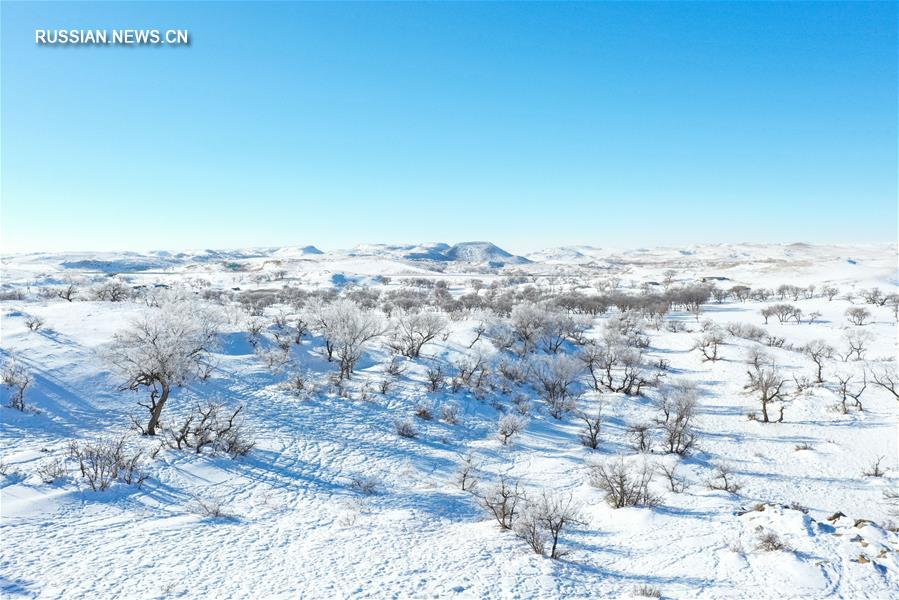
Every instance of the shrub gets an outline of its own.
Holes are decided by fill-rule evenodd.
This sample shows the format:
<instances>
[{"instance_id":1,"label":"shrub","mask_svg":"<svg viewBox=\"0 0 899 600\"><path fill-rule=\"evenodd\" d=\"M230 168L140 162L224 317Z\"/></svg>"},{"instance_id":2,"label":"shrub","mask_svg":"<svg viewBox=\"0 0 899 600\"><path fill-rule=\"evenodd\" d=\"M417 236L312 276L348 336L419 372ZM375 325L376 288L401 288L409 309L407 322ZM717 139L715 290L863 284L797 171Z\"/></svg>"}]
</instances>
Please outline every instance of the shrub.
<instances>
[{"instance_id":1,"label":"shrub","mask_svg":"<svg viewBox=\"0 0 899 600\"><path fill-rule=\"evenodd\" d=\"M773 532L764 532L759 538L756 547L758 550L767 552L776 551L791 551L791 548L781 540L777 534Z\"/></svg>"},{"instance_id":2,"label":"shrub","mask_svg":"<svg viewBox=\"0 0 899 600\"><path fill-rule=\"evenodd\" d=\"M448 424L456 424L459 420L459 408L457 404L453 402L449 402L441 405L441 419Z\"/></svg>"},{"instance_id":3,"label":"shrub","mask_svg":"<svg viewBox=\"0 0 899 600\"><path fill-rule=\"evenodd\" d=\"M732 469L728 465L720 464L715 466L714 476L707 481L707 485L711 490L725 491L732 494L736 494L740 490L740 485L735 481Z\"/></svg>"},{"instance_id":4,"label":"shrub","mask_svg":"<svg viewBox=\"0 0 899 600\"><path fill-rule=\"evenodd\" d=\"M37 331L44 325L44 321L41 317L34 315L24 315L24 322L27 328L31 331Z\"/></svg>"},{"instance_id":5,"label":"shrub","mask_svg":"<svg viewBox=\"0 0 899 600\"><path fill-rule=\"evenodd\" d=\"M473 455L470 453L463 458L456 476L456 482L463 491L473 492L479 482L478 473L479 464L476 461Z\"/></svg>"},{"instance_id":6,"label":"shrub","mask_svg":"<svg viewBox=\"0 0 899 600\"><path fill-rule=\"evenodd\" d=\"M519 505L524 500L524 494L520 491L518 481L513 481L503 474L498 481L481 499L484 506L491 514L502 529L511 530L515 522Z\"/></svg>"},{"instance_id":7,"label":"shrub","mask_svg":"<svg viewBox=\"0 0 899 600\"><path fill-rule=\"evenodd\" d=\"M660 500L649 490L649 485L652 479L652 469L644 461L642 468L628 467L622 457L615 461L593 465L590 469L590 484L606 493L605 499L614 508L639 505L648 506L656 506Z\"/></svg>"},{"instance_id":8,"label":"shrub","mask_svg":"<svg viewBox=\"0 0 899 600\"><path fill-rule=\"evenodd\" d=\"M418 433L412 421L408 419L394 421L395 432L402 437L409 438L413 438L417 437Z\"/></svg>"},{"instance_id":9,"label":"shrub","mask_svg":"<svg viewBox=\"0 0 899 600\"><path fill-rule=\"evenodd\" d=\"M233 456L246 455L255 445L255 441L247 437L242 423L238 418L243 406L239 406L233 412L227 411L222 404L209 402L205 405L196 407L195 412L187 416L180 426L164 429L166 439L170 447L180 449L193 449L198 455L207 447L212 451L223 451Z\"/></svg>"},{"instance_id":10,"label":"shrub","mask_svg":"<svg viewBox=\"0 0 899 600\"><path fill-rule=\"evenodd\" d=\"M874 460L870 467L863 471L863 476L868 477L883 477L886 471L880 466L885 456L880 456Z\"/></svg>"},{"instance_id":11,"label":"shrub","mask_svg":"<svg viewBox=\"0 0 899 600\"><path fill-rule=\"evenodd\" d=\"M549 558L557 559L567 553L559 546L560 536L566 527L581 522L579 518L579 507L574 504L570 495L566 498L560 496L548 494L544 491L536 501L527 502L521 516L514 528L517 535L526 541L533 551L543 556L547 556L547 545Z\"/></svg>"},{"instance_id":12,"label":"shrub","mask_svg":"<svg viewBox=\"0 0 899 600\"><path fill-rule=\"evenodd\" d=\"M595 414L589 414L585 412L580 413L580 419L584 422L585 426L579 435L579 439L582 445L595 450L599 447L602 422L602 405L600 404Z\"/></svg>"},{"instance_id":13,"label":"shrub","mask_svg":"<svg viewBox=\"0 0 899 600\"><path fill-rule=\"evenodd\" d=\"M225 510L223 501L219 499L215 499L205 500L197 498L193 507L194 512L206 518L217 519L228 519L233 517Z\"/></svg>"},{"instance_id":14,"label":"shrub","mask_svg":"<svg viewBox=\"0 0 899 600\"><path fill-rule=\"evenodd\" d=\"M94 491L103 491L107 489L117 480L129 484L135 484L139 487L148 476L140 469L140 462L141 452L129 455L125 447L125 437L115 440L110 439L87 442L71 442L70 447L70 456L78 461L81 476L86 479Z\"/></svg>"},{"instance_id":15,"label":"shrub","mask_svg":"<svg viewBox=\"0 0 899 600\"><path fill-rule=\"evenodd\" d=\"M527 426L527 421L521 416L510 414L505 414L500 417L498 425L498 430L497 435L503 445L508 445L512 438L523 430Z\"/></svg>"},{"instance_id":16,"label":"shrub","mask_svg":"<svg viewBox=\"0 0 899 600\"><path fill-rule=\"evenodd\" d=\"M363 495L372 495L376 494L381 486L381 481L375 477L369 476L355 476L351 478L350 487Z\"/></svg>"},{"instance_id":17,"label":"shrub","mask_svg":"<svg viewBox=\"0 0 899 600\"><path fill-rule=\"evenodd\" d=\"M38 470L38 474L42 482L46 484L51 484L59 480L64 479L67 475L67 470L64 461L58 458L56 458L42 465Z\"/></svg>"},{"instance_id":18,"label":"shrub","mask_svg":"<svg viewBox=\"0 0 899 600\"><path fill-rule=\"evenodd\" d=\"M13 360L5 364L0 374L0 383L9 387L9 406L21 411L25 411L25 391L33 383L33 376L22 364Z\"/></svg>"},{"instance_id":19,"label":"shrub","mask_svg":"<svg viewBox=\"0 0 899 600\"><path fill-rule=\"evenodd\" d=\"M419 418L425 420L432 420L434 416L433 413L433 403L428 400L420 400L415 407L415 415Z\"/></svg>"}]
</instances>

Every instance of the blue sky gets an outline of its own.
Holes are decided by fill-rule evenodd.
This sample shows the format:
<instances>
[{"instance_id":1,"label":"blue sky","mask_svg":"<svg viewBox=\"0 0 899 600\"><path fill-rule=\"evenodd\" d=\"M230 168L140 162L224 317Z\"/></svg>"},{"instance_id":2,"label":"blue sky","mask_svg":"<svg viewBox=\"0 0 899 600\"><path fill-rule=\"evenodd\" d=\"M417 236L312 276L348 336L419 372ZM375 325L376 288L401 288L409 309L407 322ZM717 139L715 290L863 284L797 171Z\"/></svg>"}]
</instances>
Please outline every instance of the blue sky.
<instances>
[{"instance_id":1,"label":"blue sky","mask_svg":"<svg viewBox=\"0 0 899 600\"><path fill-rule=\"evenodd\" d=\"M3 251L214 248L306 244L332 249L364 242L458 241L488 239L517 252L565 244L632 246L751 241L895 241L897 233L897 3L335 4L245 3L190 3L25 4L2 2L1 166ZM191 47L37 47L34 28L189 28Z\"/></svg>"}]
</instances>

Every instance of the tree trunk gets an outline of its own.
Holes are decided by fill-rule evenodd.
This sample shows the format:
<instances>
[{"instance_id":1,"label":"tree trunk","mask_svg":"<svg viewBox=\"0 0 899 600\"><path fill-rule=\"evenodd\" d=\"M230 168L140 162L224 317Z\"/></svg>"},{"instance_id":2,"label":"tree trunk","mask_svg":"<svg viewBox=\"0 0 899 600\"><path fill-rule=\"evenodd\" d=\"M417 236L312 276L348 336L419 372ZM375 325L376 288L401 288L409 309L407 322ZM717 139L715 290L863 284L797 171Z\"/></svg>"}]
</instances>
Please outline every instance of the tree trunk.
<instances>
[{"instance_id":1,"label":"tree trunk","mask_svg":"<svg viewBox=\"0 0 899 600\"><path fill-rule=\"evenodd\" d=\"M161 383L162 392L160 398L153 406L151 410L151 417L147 427L147 434L152 436L156 434L156 431L165 402L166 402L170 392L170 386L166 383Z\"/></svg>"}]
</instances>

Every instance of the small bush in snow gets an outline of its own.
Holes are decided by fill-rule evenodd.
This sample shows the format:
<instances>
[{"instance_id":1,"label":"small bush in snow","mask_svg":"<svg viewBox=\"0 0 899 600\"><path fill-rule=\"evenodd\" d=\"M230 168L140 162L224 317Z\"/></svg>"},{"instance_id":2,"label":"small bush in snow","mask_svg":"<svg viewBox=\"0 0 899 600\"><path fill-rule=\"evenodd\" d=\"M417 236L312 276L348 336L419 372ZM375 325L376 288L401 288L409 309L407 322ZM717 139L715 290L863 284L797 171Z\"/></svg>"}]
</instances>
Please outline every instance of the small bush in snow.
<instances>
[{"instance_id":1,"label":"small bush in snow","mask_svg":"<svg viewBox=\"0 0 899 600\"><path fill-rule=\"evenodd\" d=\"M218 499L202 500L204 499L196 499L195 503L192 511L206 518L217 519L228 519L232 517L225 509L223 501Z\"/></svg>"},{"instance_id":2,"label":"small bush in snow","mask_svg":"<svg viewBox=\"0 0 899 600\"><path fill-rule=\"evenodd\" d=\"M490 488L481 499L483 505L494 518L502 529L511 530L514 524L518 513L519 505L524 499L524 495L517 482L504 475L500 477L499 482Z\"/></svg>"},{"instance_id":3,"label":"small bush in snow","mask_svg":"<svg viewBox=\"0 0 899 600\"><path fill-rule=\"evenodd\" d=\"M70 456L78 461L79 469L81 476L86 479L94 491L103 491L107 489L117 480L129 484L141 485L147 476L140 468L141 451L131 455L126 450L124 437L117 440L113 439L84 442L71 442L69 450Z\"/></svg>"},{"instance_id":4,"label":"small bush in snow","mask_svg":"<svg viewBox=\"0 0 899 600\"><path fill-rule=\"evenodd\" d=\"M33 375L21 364L14 360L5 364L0 374L0 382L9 388L9 406L21 411L25 411L25 395L26 389L33 383Z\"/></svg>"},{"instance_id":5,"label":"small bush in snow","mask_svg":"<svg viewBox=\"0 0 899 600\"><path fill-rule=\"evenodd\" d=\"M580 523L579 508L572 500L570 495L564 498L560 496L548 494L544 491L536 501L527 501L520 517L514 527L516 534L520 537L538 554L554 559L558 559L566 553L559 545L560 538L564 530L572 525Z\"/></svg>"},{"instance_id":6,"label":"small bush in snow","mask_svg":"<svg viewBox=\"0 0 899 600\"><path fill-rule=\"evenodd\" d=\"M868 477L875 477L879 478L884 476L886 471L881 467L881 463L885 456L881 456L876 458L868 468L863 471L863 476Z\"/></svg>"},{"instance_id":7,"label":"small bush in snow","mask_svg":"<svg viewBox=\"0 0 899 600\"><path fill-rule=\"evenodd\" d=\"M530 400L527 395L519 393L514 396L511 401L517 413L523 416L527 416L530 412L531 405Z\"/></svg>"},{"instance_id":8,"label":"small bush in snow","mask_svg":"<svg viewBox=\"0 0 899 600\"><path fill-rule=\"evenodd\" d=\"M420 400L415 407L415 415L419 418L425 420L432 420L434 417L434 410L433 403L428 400Z\"/></svg>"},{"instance_id":9,"label":"small bush in snow","mask_svg":"<svg viewBox=\"0 0 899 600\"><path fill-rule=\"evenodd\" d=\"M476 461L473 455L470 453L463 458L456 476L456 482L463 491L473 492L479 482L478 471L479 465Z\"/></svg>"},{"instance_id":10,"label":"small bush in snow","mask_svg":"<svg viewBox=\"0 0 899 600\"><path fill-rule=\"evenodd\" d=\"M721 491L725 491L732 494L736 494L739 490L740 486L735 480L732 469L727 464L720 464L715 466L715 471L713 475L707 482L709 489Z\"/></svg>"},{"instance_id":11,"label":"small bush in snow","mask_svg":"<svg viewBox=\"0 0 899 600\"><path fill-rule=\"evenodd\" d=\"M635 587L634 592L635 596L651 598L661 598L662 594L660 590L654 587L646 584L639 586Z\"/></svg>"},{"instance_id":12,"label":"small bush in snow","mask_svg":"<svg viewBox=\"0 0 899 600\"><path fill-rule=\"evenodd\" d=\"M677 462L670 467L664 464L657 465L657 469L666 480L668 482L669 490L675 493L683 493L689 486L688 482L682 477L677 474Z\"/></svg>"},{"instance_id":13,"label":"small bush in snow","mask_svg":"<svg viewBox=\"0 0 899 600\"><path fill-rule=\"evenodd\" d=\"M581 420L586 425L579 435L579 439L582 445L595 450L599 447L602 422L602 405L600 405L595 413L589 414L583 411L579 415Z\"/></svg>"},{"instance_id":14,"label":"small bush in snow","mask_svg":"<svg viewBox=\"0 0 899 600\"><path fill-rule=\"evenodd\" d=\"M641 423L629 427L628 432L630 435L633 447L638 451L645 453L651 450L653 443L653 431L652 426L648 423Z\"/></svg>"},{"instance_id":15,"label":"small bush in snow","mask_svg":"<svg viewBox=\"0 0 899 600\"><path fill-rule=\"evenodd\" d=\"M455 424L459 422L459 408L457 404L453 402L449 402L441 405L441 420L448 424Z\"/></svg>"},{"instance_id":16,"label":"small bush in snow","mask_svg":"<svg viewBox=\"0 0 899 600\"><path fill-rule=\"evenodd\" d=\"M627 466L620 456L617 460L601 464L593 465L590 470L590 484L606 493L605 499L614 508L639 505L646 506L656 506L660 500L649 490L649 485L652 480L653 471L649 465L644 462L641 468Z\"/></svg>"},{"instance_id":17,"label":"small bush in snow","mask_svg":"<svg viewBox=\"0 0 899 600\"><path fill-rule=\"evenodd\" d=\"M498 425L498 430L497 435L503 445L508 445L513 437L525 429L527 422L523 417L512 414L505 414L500 417Z\"/></svg>"},{"instance_id":18,"label":"small bush in snow","mask_svg":"<svg viewBox=\"0 0 899 600\"><path fill-rule=\"evenodd\" d=\"M443 388L445 377L442 367L438 365L427 368L426 375L427 380L426 384L427 390L431 392L436 392Z\"/></svg>"},{"instance_id":19,"label":"small bush in snow","mask_svg":"<svg viewBox=\"0 0 899 600\"><path fill-rule=\"evenodd\" d=\"M408 419L403 419L401 420L396 420L394 424L396 433L402 437L409 438L413 438L417 437L418 433L413 422Z\"/></svg>"},{"instance_id":20,"label":"small bush in snow","mask_svg":"<svg viewBox=\"0 0 899 600\"><path fill-rule=\"evenodd\" d=\"M67 476L67 472L64 461L58 458L50 461L42 465L38 470L38 475L43 483L50 484L63 479Z\"/></svg>"},{"instance_id":21,"label":"small bush in snow","mask_svg":"<svg viewBox=\"0 0 899 600\"><path fill-rule=\"evenodd\" d=\"M380 480L374 477L368 476L358 476L351 478L350 487L363 495L372 495L376 494L381 486Z\"/></svg>"},{"instance_id":22,"label":"small bush in snow","mask_svg":"<svg viewBox=\"0 0 899 600\"><path fill-rule=\"evenodd\" d=\"M758 550L767 552L776 551L791 551L791 548L781 540L777 534L773 532L765 532L759 538L756 547Z\"/></svg>"},{"instance_id":23,"label":"small bush in snow","mask_svg":"<svg viewBox=\"0 0 899 600\"><path fill-rule=\"evenodd\" d=\"M31 331L38 331L44 324L44 320L40 317L36 315L24 315L24 322L27 328Z\"/></svg>"},{"instance_id":24,"label":"small bush in snow","mask_svg":"<svg viewBox=\"0 0 899 600\"><path fill-rule=\"evenodd\" d=\"M170 447L178 449L192 449L199 455L207 446L211 451L221 450L233 456L246 455L255 446L255 442L247 436L238 417L243 407L239 406L232 413L221 404L210 402L205 405L196 407L195 412L187 416L180 426L165 429L165 435Z\"/></svg>"}]
</instances>

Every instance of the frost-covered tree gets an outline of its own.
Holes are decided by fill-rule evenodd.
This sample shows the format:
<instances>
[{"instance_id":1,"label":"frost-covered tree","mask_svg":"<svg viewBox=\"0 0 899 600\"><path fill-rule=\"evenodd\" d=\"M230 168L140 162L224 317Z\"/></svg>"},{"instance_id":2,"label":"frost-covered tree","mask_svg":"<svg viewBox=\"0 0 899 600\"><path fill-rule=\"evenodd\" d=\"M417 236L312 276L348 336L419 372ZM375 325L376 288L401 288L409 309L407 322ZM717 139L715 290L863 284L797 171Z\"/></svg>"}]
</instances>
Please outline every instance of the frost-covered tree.
<instances>
[{"instance_id":1,"label":"frost-covered tree","mask_svg":"<svg viewBox=\"0 0 899 600\"><path fill-rule=\"evenodd\" d=\"M439 336L446 329L446 319L440 314L429 311L404 311L399 314L394 315L394 333L390 345L393 349L407 357L414 358L420 356L421 350L424 345Z\"/></svg>"},{"instance_id":2,"label":"frost-covered tree","mask_svg":"<svg viewBox=\"0 0 899 600\"><path fill-rule=\"evenodd\" d=\"M540 396L547 404L551 415L556 418L560 418L566 412L575 408L575 387L578 380L583 371L583 364L576 359L564 354L553 355L536 357L530 364L530 370L532 381Z\"/></svg>"},{"instance_id":3,"label":"frost-covered tree","mask_svg":"<svg viewBox=\"0 0 899 600\"><path fill-rule=\"evenodd\" d=\"M571 495L563 496L543 491L536 500L526 502L525 507L514 529L517 535L523 539L538 554L547 556L552 559L561 558L565 553L559 545L560 538L564 530L573 525L581 523L579 506L574 502Z\"/></svg>"},{"instance_id":4,"label":"frost-covered tree","mask_svg":"<svg viewBox=\"0 0 899 600\"><path fill-rule=\"evenodd\" d=\"M786 380L778 369L772 366L766 366L757 369L748 371L748 382L744 385L744 389L749 392L757 394L760 401L763 417L763 422L768 423L769 422L768 406L773 402L779 401L783 402L784 398L784 387ZM779 420L783 420L783 409L782 407Z\"/></svg>"},{"instance_id":5,"label":"frost-covered tree","mask_svg":"<svg viewBox=\"0 0 899 600\"><path fill-rule=\"evenodd\" d=\"M513 307L511 312L510 323L517 339L521 344L521 354L523 355L535 349L538 338L543 330L547 317L545 308L533 302L524 302Z\"/></svg>"},{"instance_id":6,"label":"frost-covered tree","mask_svg":"<svg viewBox=\"0 0 899 600\"><path fill-rule=\"evenodd\" d=\"M810 341L801 350L816 364L816 383L823 383L823 368L827 359L833 358L834 352L834 348L823 340L818 339Z\"/></svg>"},{"instance_id":7,"label":"frost-covered tree","mask_svg":"<svg viewBox=\"0 0 899 600\"><path fill-rule=\"evenodd\" d=\"M208 312L195 304L187 303L169 303L147 311L125 330L116 334L114 340L105 353L107 361L124 380L120 390L149 390L149 402L138 402L151 413L147 425L141 429L148 435L156 435L162 411L173 388L185 385L194 380L208 375L211 356L217 338L217 324Z\"/></svg>"},{"instance_id":8,"label":"frost-covered tree","mask_svg":"<svg viewBox=\"0 0 899 600\"><path fill-rule=\"evenodd\" d=\"M384 332L384 325L380 314L374 310L362 308L351 300L341 299L324 305L316 305L311 308L311 315L317 329L325 340L327 356L331 360L337 358L341 379L350 378L367 345Z\"/></svg>"},{"instance_id":9,"label":"frost-covered tree","mask_svg":"<svg viewBox=\"0 0 899 600\"><path fill-rule=\"evenodd\" d=\"M863 326L871 317L871 312L862 307L850 307L845 312L845 314L850 323L857 326Z\"/></svg>"},{"instance_id":10,"label":"frost-covered tree","mask_svg":"<svg viewBox=\"0 0 899 600\"><path fill-rule=\"evenodd\" d=\"M684 455L692 448L696 441L697 435L694 426L697 404L697 392L695 386L688 383L683 382L667 386L660 391L658 404L661 415L657 422L662 430L663 444L668 452Z\"/></svg>"},{"instance_id":11,"label":"frost-covered tree","mask_svg":"<svg viewBox=\"0 0 899 600\"><path fill-rule=\"evenodd\" d=\"M875 384L891 393L899 401L899 377L897 374L895 365L891 365L881 369L872 369L872 374Z\"/></svg>"},{"instance_id":12,"label":"frost-covered tree","mask_svg":"<svg viewBox=\"0 0 899 600\"><path fill-rule=\"evenodd\" d=\"M26 389L33 383L33 375L22 363L12 360L5 364L0 372L0 382L9 389L9 406L21 411L25 411L25 395Z\"/></svg>"}]
</instances>

